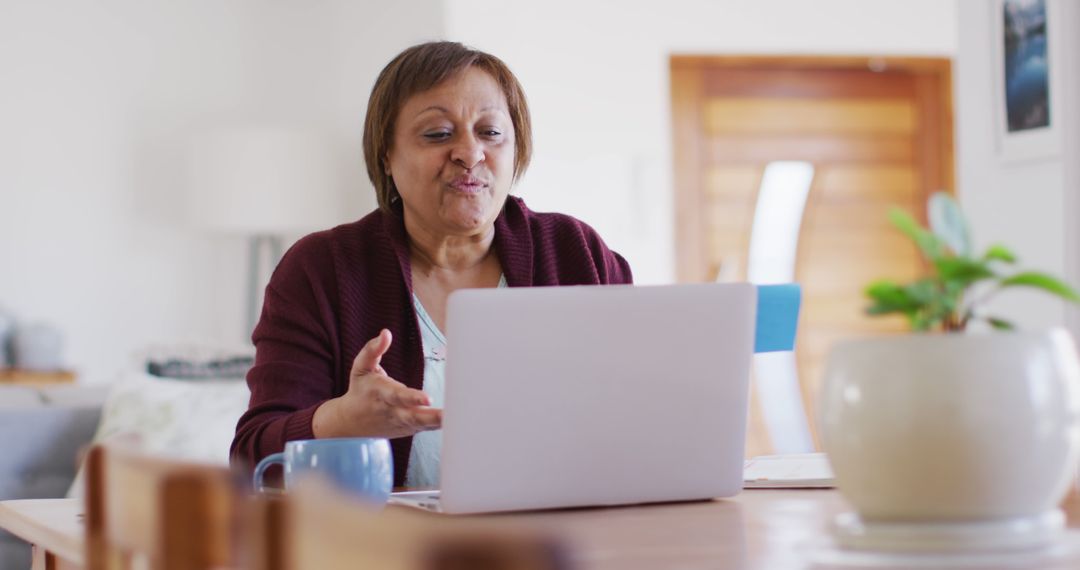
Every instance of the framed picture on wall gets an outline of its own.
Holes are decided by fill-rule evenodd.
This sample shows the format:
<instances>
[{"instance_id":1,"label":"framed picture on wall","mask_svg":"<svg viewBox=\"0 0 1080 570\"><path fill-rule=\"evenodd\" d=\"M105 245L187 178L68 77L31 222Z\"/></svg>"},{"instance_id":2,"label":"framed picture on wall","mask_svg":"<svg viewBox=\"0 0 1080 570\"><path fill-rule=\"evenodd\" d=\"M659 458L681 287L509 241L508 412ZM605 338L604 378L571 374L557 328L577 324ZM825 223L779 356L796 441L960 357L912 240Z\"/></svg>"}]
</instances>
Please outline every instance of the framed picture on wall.
<instances>
[{"instance_id":1,"label":"framed picture on wall","mask_svg":"<svg viewBox=\"0 0 1080 570\"><path fill-rule=\"evenodd\" d=\"M1054 158L1061 152L1062 140L1061 100L1062 96L1061 67L1063 63L1060 32L1061 24L1059 0L994 0L993 53L995 74L995 119L998 151L1002 161L1010 162Z\"/></svg>"}]
</instances>

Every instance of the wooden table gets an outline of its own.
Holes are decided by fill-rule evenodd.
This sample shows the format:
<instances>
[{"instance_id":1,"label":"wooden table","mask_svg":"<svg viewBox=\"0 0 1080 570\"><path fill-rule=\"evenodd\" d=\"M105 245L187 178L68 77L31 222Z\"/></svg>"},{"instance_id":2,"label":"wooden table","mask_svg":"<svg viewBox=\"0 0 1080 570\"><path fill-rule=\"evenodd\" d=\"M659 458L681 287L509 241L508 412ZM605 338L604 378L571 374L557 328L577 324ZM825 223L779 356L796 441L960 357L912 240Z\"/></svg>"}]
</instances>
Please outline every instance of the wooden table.
<instances>
[{"instance_id":1,"label":"wooden table","mask_svg":"<svg viewBox=\"0 0 1080 570\"><path fill-rule=\"evenodd\" d=\"M84 540L83 505L81 499L29 499L0 501L0 527L34 545L32 570L59 570L67 568L82 568L84 558Z\"/></svg>"},{"instance_id":2,"label":"wooden table","mask_svg":"<svg viewBox=\"0 0 1080 570\"><path fill-rule=\"evenodd\" d=\"M602 509L592 509L489 516L483 518L550 532L567 543L577 568L587 570L704 569L722 568L774 570L876 568L904 569L953 567L976 568L1037 568L1041 570L1080 569L1080 547L1044 555L1030 553L947 558L924 555L887 555L840 549L833 540L830 529L836 516L852 509L836 490L752 489L730 499L705 502ZM1080 543L1080 499L1065 503L1070 544Z\"/></svg>"},{"instance_id":3,"label":"wooden table","mask_svg":"<svg viewBox=\"0 0 1080 570\"><path fill-rule=\"evenodd\" d=\"M585 509L472 517L548 532L564 540L576 567L585 570L688 569L711 568L756 569L904 568L929 567L933 560L908 557L895 559L892 566L882 565L885 560L835 548L828 530L835 515L850 509L835 490L747 490L732 499L693 503L598 509ZM84 561L82 502L76 499L0 501L0 526L35 545L34 569L79 568ZM1080 568L1080 552L1073 551L1065 555L1037 558L994 557L989 560L1012 563L1011 568L1070 569ZM1072 538L1080 534L1080 499L1065 503Z\"/></svg>"}]
</instances>

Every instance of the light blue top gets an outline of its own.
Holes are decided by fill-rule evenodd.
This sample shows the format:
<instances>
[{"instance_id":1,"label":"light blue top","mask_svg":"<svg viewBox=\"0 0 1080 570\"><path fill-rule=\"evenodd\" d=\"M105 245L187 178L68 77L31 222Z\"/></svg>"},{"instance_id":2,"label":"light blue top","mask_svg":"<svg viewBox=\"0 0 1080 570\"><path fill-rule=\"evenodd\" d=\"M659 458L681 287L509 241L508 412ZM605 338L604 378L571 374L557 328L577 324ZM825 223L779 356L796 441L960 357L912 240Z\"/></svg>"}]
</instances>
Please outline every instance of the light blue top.
<instances>
[{"instance_id":1,"label":"light blue top","mask_svg":"<svg viewBox=\"0 0 1080 570\"><path fill-rule=\"evenodd\" d=\"M429 396L432 407L443 409L444 405L446 338L414 294L413 299L414 307L419 321L424 359L424 374L422 390ZM407 487L438 488L442 438L442 430L418 432L413 438L405 482ZM497 287L504 288L508 286L505 277L501 276Z\"/></svg>"}]
</instances>

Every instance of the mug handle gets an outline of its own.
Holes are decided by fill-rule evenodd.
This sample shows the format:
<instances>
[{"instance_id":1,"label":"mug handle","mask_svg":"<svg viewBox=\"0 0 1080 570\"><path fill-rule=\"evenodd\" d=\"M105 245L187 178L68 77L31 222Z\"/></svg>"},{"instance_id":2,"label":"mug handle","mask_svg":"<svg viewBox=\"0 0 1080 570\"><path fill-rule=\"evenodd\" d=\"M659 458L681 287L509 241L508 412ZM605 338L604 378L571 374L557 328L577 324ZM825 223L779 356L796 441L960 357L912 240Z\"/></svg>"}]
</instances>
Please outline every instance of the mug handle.
<instances>
[{"instance_id":1,"label":"mug handle","mask_svg":"<svg viewBox=\"0 0 1080 570\"><path fill-rule=\"evenodd\" d=\"M266 470L274 464L280 464L284 465L284 453L274 453L263 458L256 466L253 476L253 485L256 491L260 493L266 491L262 481Z\"/></svg>"}]
</instances>

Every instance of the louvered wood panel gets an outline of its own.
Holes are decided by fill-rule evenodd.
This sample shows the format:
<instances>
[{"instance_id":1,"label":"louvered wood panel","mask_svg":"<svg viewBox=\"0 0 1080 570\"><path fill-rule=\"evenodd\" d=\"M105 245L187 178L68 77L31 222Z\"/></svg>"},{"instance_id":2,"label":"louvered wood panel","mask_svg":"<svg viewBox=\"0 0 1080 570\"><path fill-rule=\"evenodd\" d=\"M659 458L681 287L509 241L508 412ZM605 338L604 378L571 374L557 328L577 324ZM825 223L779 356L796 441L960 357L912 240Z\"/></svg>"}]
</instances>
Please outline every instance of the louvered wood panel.
<instances>
[{"instance_id":1,"label":"louvered wood panel","mask_svg":"<svg viewBox=\"0 0 1080 570\"><path fill-rule=\"evenodd\" d=\"M915 144L911 136L897 135L853 135L803 134L787 135L775 133L761 134L736 134L714 135L703 141L707 146L707 160L714 164L754 164L763 165L774 160L803 160L815 163L861 163L910 165L915 159Z\"/></svg>"},{"instance_id":2,"label":"louvered wood panel","mask_svg":"<svg viewBox=\"0 0 1080 570\"><path fill-rule=\"evenodd\" d=\"M810 98L739 98L723 97L708 99L704 113L706 133L728 135L741 133L750 134L780 133L785 135L802 134L889 134L910 135L916 127L915 107L912 101L903 99Z\"/></svg>"},{"instance_id":3,"label":"louvered wood panel","mask_svg":"<svg viewBox=\"0 0 1080 570\"><path fill-rule=\"evenodd\" d=\"M815 164L815 176L802 222L795 276L805 293L796 354L802 392L810 421L817 419L817 397L829 349L842 338L898 333L906 326L901 318L871 319L864 314L864 286L878 277L910 280L923 269L915 248L888 224L886 213L896 205L923 219L922 206L930 192L952 185L952 135L949 120L949 63L942 59L889 59L886 73L869 72L860 58L731 58L673 57L673 112L679 236L678 248L694 254L678 256L680 281L708 281L719 275L728 280L745 280L749 241L758 189L765 166L775 160L806 160ZM752 392L747 456L772 451L755 388Z\"/></svg>"}]
</instances>

